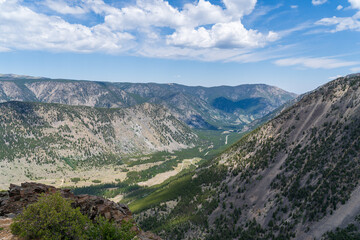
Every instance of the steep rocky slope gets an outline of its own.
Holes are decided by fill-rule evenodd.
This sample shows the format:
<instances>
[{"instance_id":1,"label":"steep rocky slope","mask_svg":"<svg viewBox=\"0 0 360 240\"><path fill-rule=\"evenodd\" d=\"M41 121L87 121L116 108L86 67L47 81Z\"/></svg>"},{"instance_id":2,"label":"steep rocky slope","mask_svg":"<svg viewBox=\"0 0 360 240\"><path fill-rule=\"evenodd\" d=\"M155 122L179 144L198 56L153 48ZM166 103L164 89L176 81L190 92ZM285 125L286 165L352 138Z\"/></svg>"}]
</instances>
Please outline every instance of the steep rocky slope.
<instances>
[{"instance_id":1,"label":"steep rocky slope","mask_svg":"<svg viewBox=\"0 0 360 240\"><path fill-rule=\"evenodd\" d=\"M0 176L1 184L13 182L20 177L26 178L20 180L33 179L39 177L48 177L52 174L58 175L76 168L82 168L122 163L122 157L150 153L160 151L171 151L193 147L198 140L197 135L186 125L177 119L164 107L146 103L128 108L114 108L110 109L79 106L69 106L56 104L8 102L0 104L0 164Z\"/></svg>"},{"instance_id":2,"label":"steep rocky slope","mask_svg":"<svg viewBox=\"0 0 360 240\"><path fill-rule=\"evenodd\" d=\"M225 86L208 88L202 87L190 87L176 84L134 83L118 83L83 81L78 81L57 79L35 78L22 76L6 75L0 75L0 102L13 101L22 101L56 103L60 103L70 105L79 105L112 108L121 107L127 107L146 102L158 104L165 106L170 109L175 116L192 127L199 128L213 129L217 127L232 126L241 126L263 116L283 104L287 101L293 99L296 95L274 87L262 84L247 85L243 85L232 87ZM232 107L230 110L223 105L229 105L229 102Z\"/></svg>"},{"instance_id":3,"label":"steep rocky slope","mask_svg":"<svg viewBox=\"0 0 360 240\"><path fill-rule=\"evenodd\" d=\"M236 144L221 155L210 165L201 169L193 176L184 176L178 179L174 188L181 189L184 183L188 186L186 195L178 191L176 197L164 187L153 195L131 204L132 208L139 213L138 218L145 229L153 229L169 239L190 239L194 237L213 239L319 239L326 232L353 222L360 213L360 163L360 75L351 75L331 82L302 97L300 101L285 110L278 116L244 137ZM155 218L149 215L149 211L162 213L162 218ZM176 201L175 207L169 207L169 201ZM162 201L151 201L162 195Z\"/></svg>"}]
</instances>

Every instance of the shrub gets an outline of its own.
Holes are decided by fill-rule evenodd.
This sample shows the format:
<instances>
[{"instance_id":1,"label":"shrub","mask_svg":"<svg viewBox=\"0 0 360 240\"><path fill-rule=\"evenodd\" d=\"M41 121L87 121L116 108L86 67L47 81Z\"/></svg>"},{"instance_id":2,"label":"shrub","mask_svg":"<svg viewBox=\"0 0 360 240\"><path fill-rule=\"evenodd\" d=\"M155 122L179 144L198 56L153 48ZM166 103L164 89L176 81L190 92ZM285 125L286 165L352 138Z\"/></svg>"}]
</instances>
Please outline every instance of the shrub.
<instances>
[{"instance_id":1,"label":"shrub","mask_svg":"<svg viewBox=\"0 0 360 240\"><path fill-rule=\"evenodd\" d=\"M79 209L73 209L70 202L62 197L58 192L50 195L42 195L36 203L27 206L23 213L17 216L11 226L12 233L26 239L51 239L55 240L78 239L87 239L85 230L92 224L86 216L82 215Z\"/></svg>"},{"instance_id":2,"label":"shrub","mask_svg":"<svg viewBox=\"0 0 360 240\"><path fill-rule=\"evenodd\" d=\"M78 183L81 179L78 177L74 177L76 178L71 178L71 182Z\"/></svg>"},{"instance_id":3,"label":"shrub","mask_svg":"<svg viewBox=\"0 0 360 240\"><path fill-rule=\"evenodd\" d=\"M131 229L134 225L133 223L129 221L130 222L123 221L120 227L120 228L114 223L107 220L103 217L101 216L96 219L96 223L89 229L88 234L89 238L93 240L129 240L133 239L136 235L136 232Z\"/></svg>"},{"instance_id":4,"label":"shrub","mask_svg":"<svg viewBox=\"0 0 360 240\"><path fill-rule=\"evenodd\" d=\"M54 240L132 240L136 235L136 231L131 230L135 223L125 220L119 228L115 223L107 221L104 217L99 216L94 223L80 212L79 208L75 209L71 207L71 202L61 197L60 193L53 193L55 194L46 195L42 194L39 198L38 202L27 206L22 213L16 217L10 227L13 234L25 239Z\"/></svg>"}]
</instances>

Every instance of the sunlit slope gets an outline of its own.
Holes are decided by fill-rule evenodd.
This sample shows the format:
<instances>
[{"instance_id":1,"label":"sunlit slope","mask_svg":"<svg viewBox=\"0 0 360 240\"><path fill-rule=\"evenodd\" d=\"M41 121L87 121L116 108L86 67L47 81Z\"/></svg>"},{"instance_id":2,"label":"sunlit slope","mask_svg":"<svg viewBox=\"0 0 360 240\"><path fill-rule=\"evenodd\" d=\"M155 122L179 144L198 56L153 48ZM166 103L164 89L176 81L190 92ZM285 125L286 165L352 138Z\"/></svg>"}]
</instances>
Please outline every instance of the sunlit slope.
<instances>
[{"instance_id":1,"label":"sunlit slope","mask_svg":"<svg viewBox=\"0 0 360 240\"><path fill-rule=\"evenodd\" d=\"M162 151L172 151L194 147L198 140L197 135L186 125L174 117L166 108L147 103L128 108L119 109L115 108L111 109L38 103L9 102L0 104L0 162L1 180L6 182L21 176L32 178L47 177L53 174L61 174L61 171L70 171L74 169L114 164L119 165L124 157L147 154Z\"/></svg>"}]
</instances>

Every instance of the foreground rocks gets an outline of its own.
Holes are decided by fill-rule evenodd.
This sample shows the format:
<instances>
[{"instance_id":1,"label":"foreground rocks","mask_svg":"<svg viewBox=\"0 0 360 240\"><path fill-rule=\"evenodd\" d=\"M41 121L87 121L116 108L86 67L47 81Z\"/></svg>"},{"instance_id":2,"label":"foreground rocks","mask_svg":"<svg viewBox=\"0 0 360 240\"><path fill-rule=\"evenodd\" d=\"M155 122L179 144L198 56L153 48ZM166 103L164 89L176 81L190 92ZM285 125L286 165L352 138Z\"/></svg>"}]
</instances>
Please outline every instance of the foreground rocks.
<instances>
[{"instance_id":1,"label":"foreground rocks","mask_svg":"<svg viewBox=\"0 0 360 240\"><path fill-rule=\"evenodd\" d=\"M70 199L74 208L80 208L80 210L83 214L88 216L92 220L100 215L104 217L108 220L113 221L119 225L124 221L131 221L133 220L131 212L127 206L123 204L118 204L102 197L87 195L75 195L68 189L58 189L54 187L38 183L22 183L21 186L11 184L8 192L0 192L0 217L7 218L12 218L22 212L23 209L28 205L36 202L41 194L50 194L58 191L65 199ZM154 235L151 233L144 233L134 224L133 230L138 231L138 238L145 240L148 239L160 239L159 237Z\"/></svg>"}]
</instances>

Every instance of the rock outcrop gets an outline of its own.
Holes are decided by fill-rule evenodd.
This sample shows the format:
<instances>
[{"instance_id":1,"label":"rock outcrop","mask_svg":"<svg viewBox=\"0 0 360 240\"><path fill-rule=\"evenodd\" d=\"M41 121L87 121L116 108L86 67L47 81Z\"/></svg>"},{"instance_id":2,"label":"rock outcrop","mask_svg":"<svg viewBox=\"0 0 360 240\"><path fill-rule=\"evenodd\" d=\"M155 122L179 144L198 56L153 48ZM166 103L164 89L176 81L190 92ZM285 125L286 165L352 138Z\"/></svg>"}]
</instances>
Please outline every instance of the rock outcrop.
<instances>
[{"instance_id":1,"label":"rock outcrop","mask_svg":"<svg viewBox=\"0 0 360 240\"><path fill-rule=\"evenodd\" d=\"M36 202L41 194L49 194L59 192L65 198L71 200L72 207L76 208L80 208L80 210L83 214L88 216L92 220L101 215L107 219L120 225L124 221L131 221L133 220L131 212L127 206L123 204L119 204L101 197L88 195L75 195L68 189L58 189L54 187L38 183L22 183L20 186L11 184L8 192L0 192L0 217L6 217L11 218L19 214L28 205ZM151 233L144 233L134 224L133 230L138 231L138 237L143 240L150 239L161 239Z\"/></svg>"}]
</instances>

